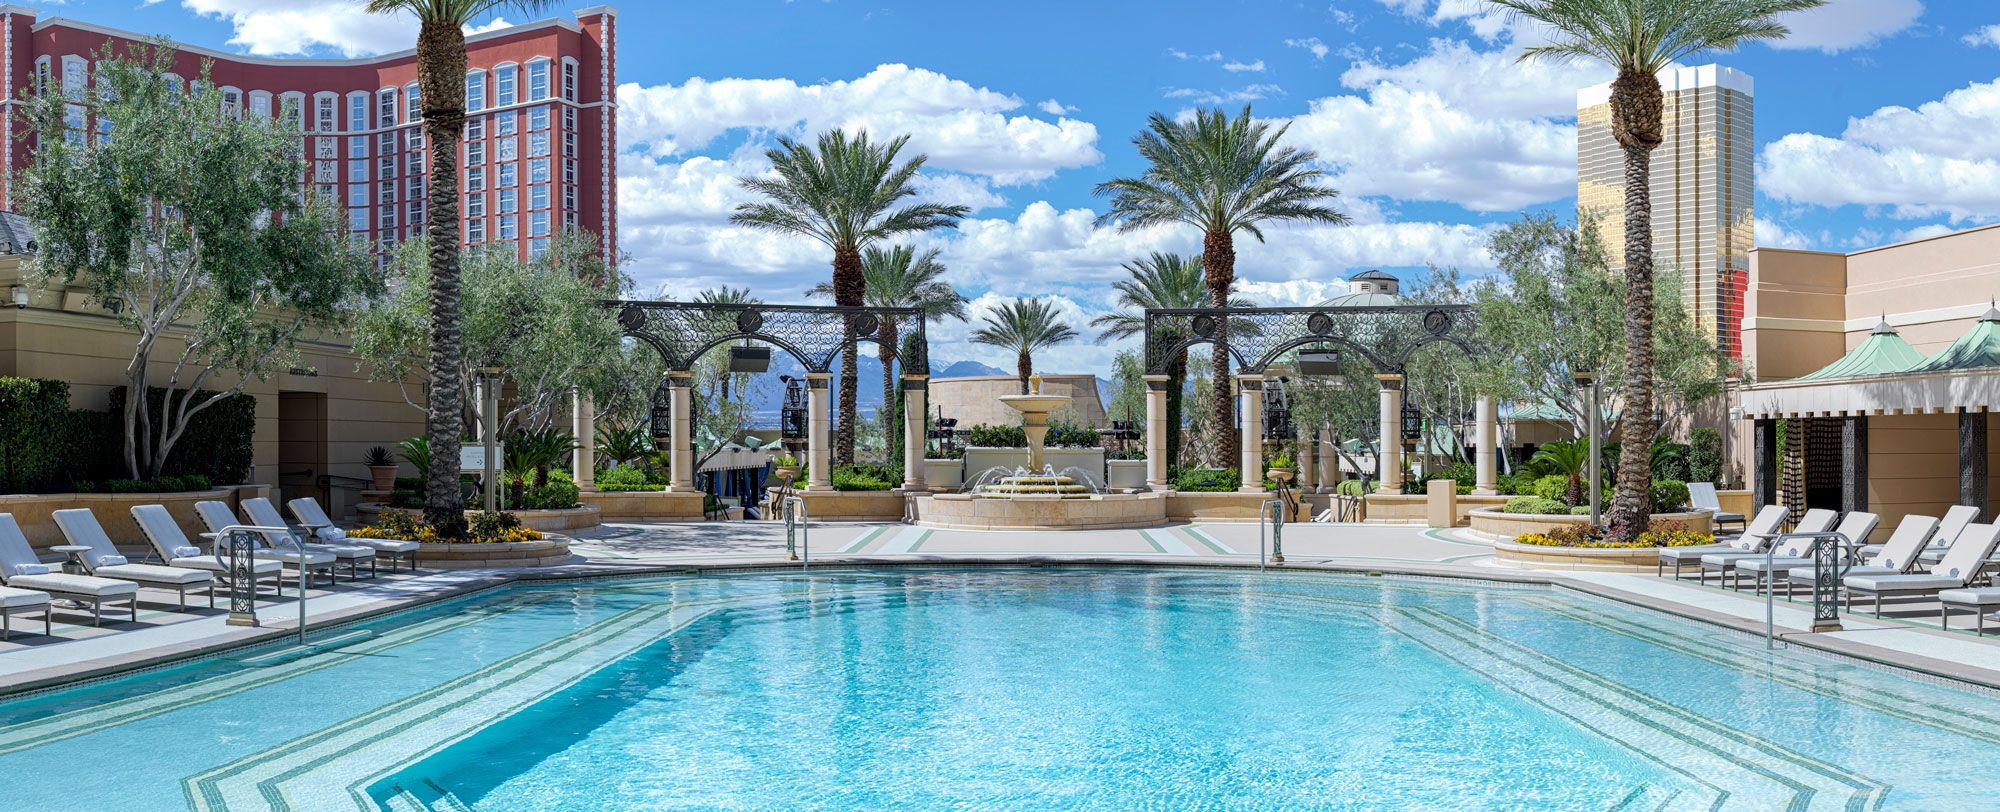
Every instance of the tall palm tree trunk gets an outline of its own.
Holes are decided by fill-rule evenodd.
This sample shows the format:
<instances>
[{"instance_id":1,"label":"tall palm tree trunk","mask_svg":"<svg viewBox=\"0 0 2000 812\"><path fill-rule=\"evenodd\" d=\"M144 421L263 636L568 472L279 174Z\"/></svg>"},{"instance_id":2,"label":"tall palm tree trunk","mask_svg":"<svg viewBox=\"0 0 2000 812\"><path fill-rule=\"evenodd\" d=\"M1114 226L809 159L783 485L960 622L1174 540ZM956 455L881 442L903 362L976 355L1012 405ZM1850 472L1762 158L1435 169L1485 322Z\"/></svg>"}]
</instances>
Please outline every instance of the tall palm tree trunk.
<instances>
[{"instance_id":1,"label":"tall palm tree trunk","mask_svg":"<svg viewBox=\"0 0 2000 812\"><path fill-rule=\"evenodd\" d=\"M881 321L878 331L878 358L882 366L883 410L887 417L882 420L887 458L884 463L893 470L902 470L904 437L899 419L902 415L901 400L896 386L897 330L893 321L885 318Z\"/></svg>"},{"instance_id":2,"label":"tall palm tree trunk","mask_svg":"<svg viewBox=\"0 0 2000 812\"><path fill-rule=\"evenodd\" d=\"M463 428L462 403L460 312L460 241L458 219L458 162L456 150L463 128L467 58L463 30L456 25L426 21L421 26L418 44L423 125L430 154L427 232L429 242L431 343L426 429L433 463L427 476L424 518L442 538L462 537L465 525L457 462Z\"/></svg>"},{"instance_id":3,"label":"tall palm tree trunk","mask_svg":"<svg viewBox=\"0 0 2000 812\"><path fill-rule=\"evenodd\" d=\"M1183 401L1187 370L1187 352L1183 349L1169 364L1168 371L1165 431L1165 451L1168 466L1179 466L1183 428Z\"/></svg>"},{"instance_id":4,"label":"tall palm tree trunk","mask_svg":"<svg viewBox=\"0 0 2000 812\"><path fill-rule=\"evenodd\" d=\"M1017 372L1020 389L1020 394L1025 395L1031 394L1030 387L1030 379L1033 373L1031 353L1022 350L1017 356Z\"/></svg>"},{"instance_id":5,"label":"tall palm tree trunk","mask_svg":"<svg viewBox=\"0 0 2000 812\"><path fill-rule=\"evenodd\" d=\"M1231 353L1227 350L1230 327L1224 317L1216 320L1212 361L1214 397L1212 416L1216 430L1216 446L1220 467L1230 467L1238 460L1240 449L1234 409L1234 382L1230 366ZM1212 307L1226 308L1233 281L1234 252L1232 234L1226 231L1211 231L1205 234L1202 259Z\"/></svg>"},{"instance_id":6,"label":"tall palm tree trunk","mask_svg":"<svg viewBox=\"0 0 2000 812\"><path fill-rule=\"evenodd\" d=\"M846 319L844 328L842 352L845 362L841 372L838 408L839 416L833 452L833 465L851 465L854 459L856 437L858 370L858 337L852 319ZM836 305L847 307L863 307L866 290L862 258L858 250L842 248L835 251L833 274L833 285Z\"/></svg>"},{"instance_id":7,"label":"tall palm tree trunk","mask_svg":"<svg viewBox=\"0 0 2000 812\"><path fill-rule=\"evenodd\" d=\"M1653 75L1622 71L1613 85L1614 132L1621 132L1625 188L1624 225L1625 324L1626 362L1620 430L1620 447L1629 451L1619 455L1614 496L1609 517L1611 539L1630 542L1646 529L1650 516L1650 458L1643 450L1650 447L1654 432L1653 268L1650 187L1650 155L1660 142L1663 101L1658 81Z\"/></svg>"}]
</instances>

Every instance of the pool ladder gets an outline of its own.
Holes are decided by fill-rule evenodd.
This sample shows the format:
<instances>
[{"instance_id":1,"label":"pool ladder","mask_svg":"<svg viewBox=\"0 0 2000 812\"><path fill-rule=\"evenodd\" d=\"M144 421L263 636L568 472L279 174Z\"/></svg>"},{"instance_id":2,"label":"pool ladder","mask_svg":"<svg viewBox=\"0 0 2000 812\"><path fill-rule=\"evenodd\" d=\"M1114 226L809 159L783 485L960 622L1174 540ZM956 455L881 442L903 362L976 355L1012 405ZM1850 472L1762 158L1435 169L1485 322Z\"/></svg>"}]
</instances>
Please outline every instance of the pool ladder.
<instances>
[{"instance_id":1,"label":"pool ladder","mask_svg":"<svg viewBox=\"0 0 2000 812\"><path fill-rule=\"evenodd\" d=\"M809 568L810 551L809 546L809 516L805 500L801 497L794 495L785 497L782 502L781 512L786 526L786 559L801 561L802 570Z\"/></svg>"},{"instance_id":2,"label":"pool ladder","mask_svg":"<svg viewBox=\"0 0 2000 812\"><path fill-rule=\"evenodd\" d=\"M1274 564L1283 564L1285 560L1282 550L1282 534L1289 508L1288 502L1282 498L1266 499L1261 503L1259 513L1259 563L1260 571L1266 567L1267 557L1265 552L1266 528L1268 523L1271 551L1267 562Z\"/></svg>"},{"instance_id":3,"label":"pool ladder","mask_svg":"<svg viewBox=\"0 0 2000 812\"><path fill-rule=\"evenodd\" d=\"M290 528L247 525L229 525L209 534L213 541L212 554L228 575L230 596L230 625L256 626L255 601L257 579L254 570L255 558L253 552L259 534L290 533ZM307 626L306 589L310 576L310 567L305 560L305 551L300 547L298 598L299 619L297 632L299 645L305 646Z\"/></svg>"},{"instance_id":4,"label":"pool ladder","mask_svg":"<svg viewBox=\"0 0 2000 812\"><path fill-rule=\"evenodd\" d=\"M1836 532L1822 531L1818 532L1778 534L1768 537L1763 570L1760 577L1766 596L1766 649L1775 649L1777 643L1774 632L1775 574L1771 566L1780 540L1792 538L1808 538L1812 540L1810 551L1815 575L1813 593L1814 617L1809 630L1813 632L1839 631L1837 584L1841 575L1848 568L1839 564L1843 550L1850 566L1859 550L1858 543Z\"/></svg>"}]
</instances>

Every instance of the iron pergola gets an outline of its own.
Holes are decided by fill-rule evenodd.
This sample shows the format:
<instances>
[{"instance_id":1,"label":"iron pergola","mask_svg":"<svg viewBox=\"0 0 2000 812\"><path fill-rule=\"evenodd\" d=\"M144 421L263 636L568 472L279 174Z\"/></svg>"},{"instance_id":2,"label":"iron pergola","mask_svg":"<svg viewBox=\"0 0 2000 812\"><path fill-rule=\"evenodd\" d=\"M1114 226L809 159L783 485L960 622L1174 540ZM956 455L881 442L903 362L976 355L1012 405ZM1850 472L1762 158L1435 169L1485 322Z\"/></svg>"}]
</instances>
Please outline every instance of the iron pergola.
<instances>
[{"instance_id":1,"label":"iron pergola","mask_svg":"<svg viewBox=\"0 0 2000 812\"><path fill-rule=\"evenodd\" d=\"M841 354L844 335L851 325L857 340L888 347L889 357L901 360L906 370L927 370L927 341L923 310L916 308L898 308L702 303L661 301L610 300L603 304L614 311L625 334L653 346L671 371L688 372L705 352L734 340L753 340L767 343L794 356L809 373L830 374ZM900 359L905 347L912 348L913 358Z\"/></svg>"},{"instance_id":2,"label":"iron pergola","mask_svg":"<svg viewBox=\"0 0 2000 812\"><path fill-rule=\"evenodd\" d=\"M1195 308L1149 309L1145 311L1146 369L1151 376L1165 374L1170 362L1192 346L1217 343L1227 324L1225 344L1242 374L1260 374L1291 350L1303 348L1335 348L1357 352L1381 372L1400 374L1415 351L1430 343L1450 343L1468 354L1477 354L1477 311L1472 305L1418 304L1408 305L1342 307L1336 306L1270 308Z\"/></svg>"}]
</instances>

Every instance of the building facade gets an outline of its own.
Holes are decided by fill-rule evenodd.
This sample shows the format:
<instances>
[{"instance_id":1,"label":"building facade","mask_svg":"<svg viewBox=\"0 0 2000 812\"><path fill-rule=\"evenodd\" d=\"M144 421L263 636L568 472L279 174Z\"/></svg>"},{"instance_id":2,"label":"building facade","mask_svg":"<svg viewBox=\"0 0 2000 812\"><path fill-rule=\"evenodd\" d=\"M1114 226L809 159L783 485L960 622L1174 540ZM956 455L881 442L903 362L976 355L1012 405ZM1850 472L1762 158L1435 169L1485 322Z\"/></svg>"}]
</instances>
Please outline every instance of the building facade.
<instances>
[{"instance_id":1,"label":"building facade","mask_svg":"<svg viewBox=\"0 0 2000 812\"><path fill-rule=\"evenodd\" d=\"M547 20L468 36L467 123L459 147L462 244L502 244L530 256L561 230L579 228L596 234L605 257L616 257L616 9L600 6L576 12L575 20ZM242 115L288 118L307 133L311 183L345 208L355 238L386 248L423 232L428 201L426 168L432 149L421 128L415 50L355 59L261 59L176 43L175 76L192 81L205 69L229 107ZM109 44L119 56L144 35L62 18L41 19L34 10L0 4L0 105L10 110L0 128L10 168L24 167L33 147L17 138L20 125L13 113L34 76L46 77L66 90L79 91L92 79L94 62ZM0 209L13 209L12 189L0 179Z\"/></svg>"},{"instance_id":2,"label":"building facade","mask_svg":"<svg viewBox=\"0 0 2000 812\"><path fill-rule=\"evenodd\" d=\"M1685 303L1696 323L1712 332L1718 347L1733 356L1739 354L1744 285L1753 241L1753 84L1750 75L1714 64L1661 72L1659 77L1664 95L1663 142L1653 153L1651 183L1655 270L1679 270ZM1610 131L1610 84L1583 89L1578 94L1578 192L1579 208L1595 216L1614 268L1623 268L1623 153Z\"/></svg>"}]
</instances>

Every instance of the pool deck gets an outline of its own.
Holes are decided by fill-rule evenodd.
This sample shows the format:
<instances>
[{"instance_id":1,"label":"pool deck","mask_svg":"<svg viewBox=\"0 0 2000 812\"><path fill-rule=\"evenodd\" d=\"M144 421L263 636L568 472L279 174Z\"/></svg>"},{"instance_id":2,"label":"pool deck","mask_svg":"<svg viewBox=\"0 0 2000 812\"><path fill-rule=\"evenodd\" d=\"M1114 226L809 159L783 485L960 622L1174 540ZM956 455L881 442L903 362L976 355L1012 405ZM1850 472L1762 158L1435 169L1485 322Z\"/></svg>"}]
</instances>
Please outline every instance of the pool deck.
<instances>
[{"instance_id":1,"label":"pool deck","mask_svg":"<svg viewBox=\"0 0 2000 812\"><path fill-rule=\"evenodd\" d=\"M607 525L601 533L573 540L570 565L532 570L408 570L307 591L308 643L338 643L340 633L319 628L521 579L604 576L630 573L799 566L785 559L785 529L775 521L690 524ZM1285 570L1334 571L1544 583L1708 622L1743 633L1744 645L1763 645L1765 599L1708 585L1638 574L1520 570L1493 564L1491 545L1462 532L1392 526L1345 524L1291 524L1284 529ZM1129 565L1255 568L1259 555L1259 527L1254 524L1215 523L1174 525L1150 529L1053 533L950 530L881 523L814 523L808 530L812 565ZM297 634L298 610L295 596L259 601L260 628L228 627L225 609L207 609L205 597L191 597L188 612L172 611L172 594L143 588L139 621L129 623L124 612L108 612L102 628L91 627L87 612L58 610L54 636L42 636L40 614L14 617L12 639L0 643L0 693L19 692L255 644L283 645ZM1952 631L1939 631L1936 600L1894 602L1880 621L1865 613L1842 613L1842 632L1808 633L1811 606L1779 600L1771 609L1779 644L1804 646L1855 659L1904 667L2000 690L2000 635L1974 638L1971 614L1954 615Z\"/></svg>"}]
</instances>

